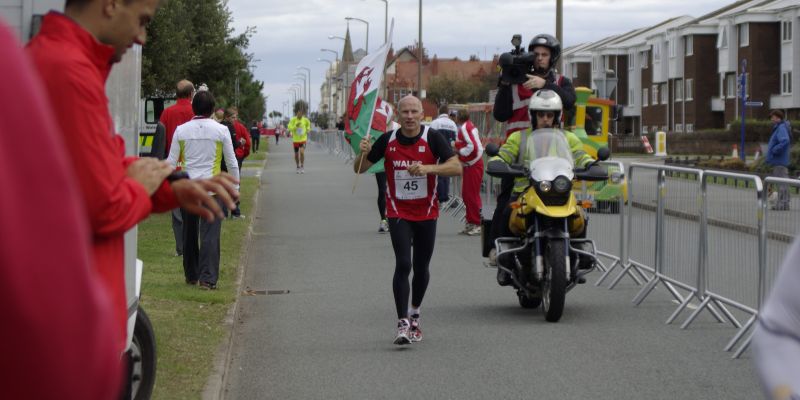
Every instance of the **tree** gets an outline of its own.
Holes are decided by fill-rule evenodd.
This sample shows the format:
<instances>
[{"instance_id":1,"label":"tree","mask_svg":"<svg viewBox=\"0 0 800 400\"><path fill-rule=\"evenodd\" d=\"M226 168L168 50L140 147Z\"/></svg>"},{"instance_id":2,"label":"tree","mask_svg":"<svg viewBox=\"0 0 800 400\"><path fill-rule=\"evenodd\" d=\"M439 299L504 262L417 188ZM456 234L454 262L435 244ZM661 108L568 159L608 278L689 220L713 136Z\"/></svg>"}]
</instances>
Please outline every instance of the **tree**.
<instances>
[{"instance_id":1,"label":"tree","mask_svg":"<svg viewBox=\"0 0 800 400\"><path fill-rule=\"evenodd\" d=\"M173 96L176 82L182 79L189 79L197 85L204 82L213 93L220 107L238 105L240 116L244 121L259 120L264 117L266 102L262 93L264 83L256 80L248 69L253 55L246 53L250 39L255 32L255 28L250 27L238 35L233 35L233 30L230 26L232 18L224 0L170 0L162 4L149 27L149 38L143 49L142 90L144 96ZM239 88L238 98L236 92L237 79Z\"/></svg>"}]
</instances>

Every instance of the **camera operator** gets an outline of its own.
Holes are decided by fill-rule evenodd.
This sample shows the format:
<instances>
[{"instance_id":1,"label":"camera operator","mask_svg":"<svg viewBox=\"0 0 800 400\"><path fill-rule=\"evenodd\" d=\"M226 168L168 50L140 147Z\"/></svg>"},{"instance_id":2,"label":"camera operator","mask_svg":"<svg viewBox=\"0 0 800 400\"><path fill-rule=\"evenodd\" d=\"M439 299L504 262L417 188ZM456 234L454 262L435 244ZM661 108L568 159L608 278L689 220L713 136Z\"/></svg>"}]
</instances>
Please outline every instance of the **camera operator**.
<instances>
[{"instance_id":1,"label":"camera operator","mask_svg":"<svg viewBox=\"0 0 800 400\"><path fill-rule=\"evenodd\" d=\"M565 120L568 124L569 118L573 113L576 96L570 79L556 72L555 66L561 54L561 43L554 37L547 34L539 34L532 39L528 46L528 54L520 54L518 49L516 59L529 59L533 64L526 67L525 75L528 79L520 83L510 81L505 70L499 81L497 94L494 102L493 116L497 121L506 122L506 138L512 133L530 127L531 123L528 113L528 105L533 94L540 89L547 89L555 91L563 102ZM516 36L512 43L518 46L520 36ZM504 66L501 61L501 67L505 69L513 66Z\"/></svg>"}]
</instances>

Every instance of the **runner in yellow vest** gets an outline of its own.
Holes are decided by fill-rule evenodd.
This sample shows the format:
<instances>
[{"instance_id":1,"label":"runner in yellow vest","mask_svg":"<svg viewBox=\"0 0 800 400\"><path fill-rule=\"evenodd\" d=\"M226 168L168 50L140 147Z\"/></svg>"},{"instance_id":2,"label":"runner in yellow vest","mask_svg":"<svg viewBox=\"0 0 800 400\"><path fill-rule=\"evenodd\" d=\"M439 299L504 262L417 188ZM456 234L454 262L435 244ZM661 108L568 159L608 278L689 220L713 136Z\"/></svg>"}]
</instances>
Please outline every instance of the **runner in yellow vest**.
<instances>
[{"instance_id":1,"label":"runner in yellow vest","mask_svg":"<svg viewBox=\"0 0 800 400\"><path fill-rule=\"evenodd\" d=\"M292 134L296 166L298 174L304 174L304 152L308 133L311 128L311 124L308 118L305 117L305 105L297 104L295 107L295 116L292 117L287 127L289 131Z\"/></svg>"}]
</instances>

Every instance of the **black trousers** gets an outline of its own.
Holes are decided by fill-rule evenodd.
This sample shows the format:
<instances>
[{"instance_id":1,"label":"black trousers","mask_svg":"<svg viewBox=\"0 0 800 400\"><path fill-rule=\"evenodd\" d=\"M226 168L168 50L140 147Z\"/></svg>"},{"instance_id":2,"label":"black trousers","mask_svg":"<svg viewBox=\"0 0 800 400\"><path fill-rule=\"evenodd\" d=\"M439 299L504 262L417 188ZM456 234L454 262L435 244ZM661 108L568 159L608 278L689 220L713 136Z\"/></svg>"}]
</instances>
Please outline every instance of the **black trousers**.
<instances>
[{"instance_id":1,"label":"black trousers","mask_svg":"<svg viewBox=\"0 0 800 400\"><path fill-rule=\"evenodd\" d=\"M386 196L387 180L385 172L380 172L375 174L376 181L378 189L378 193L377 204L381 220L386 219Z\"/></svg>"},{"instance_id":2,"label":"black trousers","mask_svg":"<svg viewBox=\"0 0 800 400\"><path fill-rule=\"evenodd\" d=\"M181 209L183 220L183 234L184 238L183 259L183 264L186 282L193 282L198 281L216 285L219 273L220 253L220 238L222 219L217 218L212 222L208 222L196 215ZM221 201L215 198L221 207L225 207Z\"/></svg>"}]
</instances>

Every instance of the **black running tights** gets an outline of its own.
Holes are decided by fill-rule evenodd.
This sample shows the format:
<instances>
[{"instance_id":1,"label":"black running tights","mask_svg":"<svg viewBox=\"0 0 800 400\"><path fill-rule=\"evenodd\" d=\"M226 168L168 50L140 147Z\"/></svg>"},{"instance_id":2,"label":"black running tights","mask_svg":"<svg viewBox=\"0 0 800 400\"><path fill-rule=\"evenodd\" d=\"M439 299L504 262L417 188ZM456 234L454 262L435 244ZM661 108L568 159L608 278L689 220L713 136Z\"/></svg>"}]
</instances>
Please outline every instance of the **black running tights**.
<instances>
[{"instance_id":1,"label":"black running tights","mask_svg":"<svg viewBox=\"0 0 800 400\"><path fill-rule=\"evenodd\" d=\"M391 238L396 260L396 267L393 280L393 289L398 319L408 318L408 307L409 291L411 291L411 304L416 307L420 307L430 279L429 270L429 263L433 254L436 232L436 220L431 220L415 222L391 217L389 221ZM409 276L412 270L412 265L414 274L409 286Z\"/></svg>"}]
</instances>

